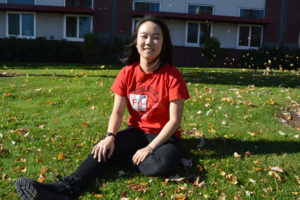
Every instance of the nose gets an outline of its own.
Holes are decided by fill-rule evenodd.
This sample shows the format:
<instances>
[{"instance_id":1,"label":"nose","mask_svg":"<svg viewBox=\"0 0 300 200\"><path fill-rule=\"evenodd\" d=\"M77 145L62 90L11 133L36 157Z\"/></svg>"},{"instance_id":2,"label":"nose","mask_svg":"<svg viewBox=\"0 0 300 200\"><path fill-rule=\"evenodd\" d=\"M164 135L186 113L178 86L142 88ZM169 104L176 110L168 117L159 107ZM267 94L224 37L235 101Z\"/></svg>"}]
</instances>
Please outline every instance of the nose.
<instances>
[{"instance_id":1,"label":"nose","mask_svg":"<svg viewBox=\"0 0 300 200\"><path fill-rule=\"evenodd\" d=\"M145 44L149 44L153 41L152 40L150 36L148 36L145 42L147 43Z\"/></svg>"}]
</instances>

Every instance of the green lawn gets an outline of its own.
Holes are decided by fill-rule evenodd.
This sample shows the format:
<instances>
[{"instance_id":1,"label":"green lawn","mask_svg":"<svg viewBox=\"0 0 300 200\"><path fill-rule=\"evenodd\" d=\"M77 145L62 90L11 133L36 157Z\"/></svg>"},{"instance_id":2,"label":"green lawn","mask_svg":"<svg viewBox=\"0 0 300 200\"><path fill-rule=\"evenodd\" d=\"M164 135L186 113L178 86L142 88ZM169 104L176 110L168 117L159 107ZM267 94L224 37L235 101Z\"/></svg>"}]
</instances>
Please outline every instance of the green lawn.
<instances>
[{"instance_id":1,"label":"green lawn","mask_svg":"<svg viewBox=\"0 0 300 200\"><path fill-rule=\"evenodd\" d=\"M186 103L182 127L184 134L182 139L183 157L192 161L192 167L179 166L178 175L188 178L178 182L159 178L130 174L119 176L117 168L109 169L104 178L90 188L88 192L83 194L80 199L84 200L95 199L118 199L122 198L139 199L300 199L300 131L283 124L276 117L277 113L286 109L292 109L300 114L300 72L288 72L276 71L268 74L263 71L255 71L238 69L200 68L180 67L188 86L191 97ZM0 192L0 199L18 199L14 187L15 181L20 177L25 176L47 182L57 181L56 175L66 176L73 172L91 151L94 144L104 136L112 107L113 95L110 88L120 68L109 66L97 66L71 65L55 66L39 64L12 64L0 67L0 72L18 73L13 77L0 77L0 173L1 177ZM204 147L200 149L196 147L200 142L199 136L203 133L206 138ZM198 176L203 184L197 186L193 183ZM122 128L126 127L125 120Z\"/></svg>"}]
</instances>

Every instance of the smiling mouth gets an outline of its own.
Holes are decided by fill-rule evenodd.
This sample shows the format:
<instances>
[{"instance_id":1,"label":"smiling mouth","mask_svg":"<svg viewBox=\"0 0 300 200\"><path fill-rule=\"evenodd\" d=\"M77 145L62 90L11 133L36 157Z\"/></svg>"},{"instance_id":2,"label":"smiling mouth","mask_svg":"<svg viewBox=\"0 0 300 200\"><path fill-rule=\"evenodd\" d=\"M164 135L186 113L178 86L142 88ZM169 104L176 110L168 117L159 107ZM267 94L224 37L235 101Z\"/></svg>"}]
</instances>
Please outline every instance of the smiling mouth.
<instances>
[{"instance_id":1,"label":"smiling mouth","mask_svg":"<svg viewBox=\"0 0 300 200\"><path fill-rule=\"evenodd\" d=\"M144 48L144 51L149 52L153 52L154 50L150 48Z\"/></svg>"}]
</instances>

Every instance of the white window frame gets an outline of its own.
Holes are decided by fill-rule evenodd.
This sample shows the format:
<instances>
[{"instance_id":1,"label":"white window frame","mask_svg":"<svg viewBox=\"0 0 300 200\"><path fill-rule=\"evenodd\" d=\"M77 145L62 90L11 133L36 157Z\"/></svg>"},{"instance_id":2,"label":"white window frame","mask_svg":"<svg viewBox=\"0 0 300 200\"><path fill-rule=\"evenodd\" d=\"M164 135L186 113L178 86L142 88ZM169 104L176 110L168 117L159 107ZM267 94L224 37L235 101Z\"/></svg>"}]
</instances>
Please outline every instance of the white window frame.
<instances>
[{"instance_id":1,"label":"white window frame","mask_svg":"<svg viewBox=\"0 0 300 200\"><path fill-rule=\"evenodd\" d=\"M34 4L32 5L36 5L36 0L34 0ZM5 3L8 4L8 0L6 0Z\"/></svg>"},{"instance_id":2,"label":"white window frame","mask_svg":"<svg viewBox=\"0 0 300 200\"><path fill-rule=\"evenodd\" d=\"M189 5L196 6L203 6L212 7L212 15L216 14L215 13L215 5L207 4L199 4L191 3L187 3L186 6L186 13L188 13L188 9Z\"/></svg>"},{"instance_id":3,"label":"white window frame","mask_svg":"<svg viewBox=\"0 0 300 200\"><path fill-rule=\"evenodd\" d=\"M92 5L91 9L94 9L94 0L92 0ZM64 0L64 7L66 7L66 0Z\"/></svg>"},{"instance_id":4,"label":"white window frame","mask_svg":"<svg viewBox=\"0 0 300 200\"><path fill-rule=\"evenodd\" d=\"M68 41L83 42L84 42L84 38L79 38L79 18L82 17L90 17L91 19L91 34L93 31L93 16L87 15L76 15L66 14L68 15L64 15L63 32L63 38ZM69 17L76 17L77 19L77 37L67 37L66 34L66 18Z\"/></svg>"},{"instance_id":5,"label":"white window frame","mask_svg":"<svg viewBox=\"0 0 300 200\"><path fill-rule=\"evenodd\" d=\"M18 38L35 39L36 37L36 13L32 12L23 12L11 11L7 11L5 17L6 15L6 37L14 37ZM34 18L33 27L33 36L22 36L22 17L20 17L23 14L33 14L33 20ZM8 15L11 14L17 14L19 15L20 19L20 23L19 27L20 33L19 35L9 35L9 24Z\"/></svg>"},{"instance_id":6,"label":"white window frame","mask_svg":"<svg viewBox=\"0 0 300 200\"><path fill-rule=\"evenodd\" d=\"M161 12L162 8L161 10L162 6L162 5L161 1L152 1L138 0L133 0L132 3L132 9L134 12L135 8L135 4L136 2L147 3L159 3L159 12Z\"/></svg>"},{"instance_id":7,"label":"white window frame","mask_svg":"<svg viewBox=\"0 0 300 200\"><path fill-rule=\"evenodd\" d=\"M241 17L241 12L240 14L241 10L242 9L255 10L263 10L263 18L265 18L265 9L263 8L255 8L243 7L239 7L238 16Z\"/></svg>"},{"instance_id":8,"label":"white window frame","mask_svg":"<svg viewBox=\"0 0 300 200\"><path fill-rule=\"evenodd\" d=\"M200 40L200 35L201 23L207 23L204 21L188 21L186 22L185 35L185 46L196 47L200 47L200 43L199 38ZM197 39L197 43L188 43L188 24L190 23L194 23L198 24L198 30ZM210 22L209 25L210 23L211 27L210 37L214 36L213 35L212 32L213 34L213 23Z\"/></svg>"},{"instance_id":9,"label":"white window frame","mask_svg":"<svg viewBox=\"0 0 300 200\"><path fill-rule=\"evenodd\" d=\"M237 33L236 48L239 49L258 49L262 47L263 37L264 27L260 25L246 24L238 24L237 29ZM249 32L249 37L250 39L248 41L248 45L246 46L240 46L239 43L240 30L240 26L248 26L250 27ZM261 32L260 45L259 47L252 47L250 46L251 42L251 39L252 27L259 27L261 28Z\"/></svg>"}]
</instances>

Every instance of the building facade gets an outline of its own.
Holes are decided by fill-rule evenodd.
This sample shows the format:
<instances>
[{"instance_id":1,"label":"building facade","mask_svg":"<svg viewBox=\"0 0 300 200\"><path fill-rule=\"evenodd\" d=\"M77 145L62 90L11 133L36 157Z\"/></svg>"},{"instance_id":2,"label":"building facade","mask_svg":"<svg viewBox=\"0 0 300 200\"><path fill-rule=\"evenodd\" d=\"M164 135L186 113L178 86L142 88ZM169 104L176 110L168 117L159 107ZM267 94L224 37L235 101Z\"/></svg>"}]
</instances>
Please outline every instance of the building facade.
<instances>
[{"instance_id":1,"label":"building facade","mask_svg":"<svg viewBox=\"0 0 300 200\"><path fill-rule=\"evenodd\" d=\"M115 37L126 38L131 34L137 21L147 13L161 17L169 27L174 48L174 63L180 65L200 65L203 61L200 48L201 40L204 36L216 37L220 41L221 47L226 50L228 57L238 57L246 49L257 49L264 46L273 47L283 47L300 48L300 12L296 12L300 5L299 0L185 0L0 0L0 38L13 36L29 38L44 37L58 40L65 39L71 41L82 42L85 33L94 32L103 40L110 41Z\"/></svg>"}]
</instances>

